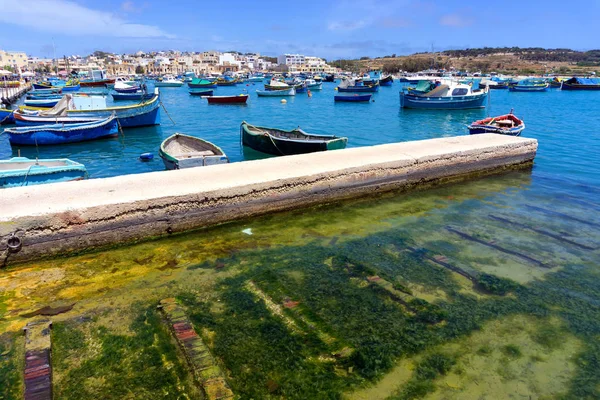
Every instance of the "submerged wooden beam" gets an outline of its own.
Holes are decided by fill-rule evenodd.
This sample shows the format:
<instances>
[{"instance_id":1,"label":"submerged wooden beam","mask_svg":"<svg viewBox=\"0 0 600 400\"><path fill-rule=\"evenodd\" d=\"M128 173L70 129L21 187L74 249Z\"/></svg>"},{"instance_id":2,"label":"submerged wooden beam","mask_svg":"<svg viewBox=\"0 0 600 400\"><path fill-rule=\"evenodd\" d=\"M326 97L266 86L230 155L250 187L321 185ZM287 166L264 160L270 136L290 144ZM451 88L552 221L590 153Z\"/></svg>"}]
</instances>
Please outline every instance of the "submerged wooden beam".
<instances>
[{"instance_id":1,"label":"submerged wooden beam","mask_svg":"<svg viewBox=\"0 0 600 400\"><path fill-rule=\"evenodd\" d=\"M501 217L490 214L489 217L494 220L517 227L524 229L530 230L537 233L554 239L583 249L591 250L595 250L597 248L580 243L571 240L559 235L537 228L524 224Z\"/></svg>"},{"instance_id":2,"label":"submerged wooden beam","mask_svg":"<svg viewBox=\"0 0 600 400\"><path fill-rule=\"evenodd\" d=\"M7 250L7 240L15 233L21 240L20 251L11 253L9 263L52 257L163 236L272 212L294 209L369 195L377 192L423 188L531 166L537 150L537 140L501 135L481 134L416 141L281 157L187 169L147 173L81 181L3 189L0 193L0 254Z\"/></svg>"},{"instance_id":3,"label":"submerged wooden beam","mask_svg":"<svg viewBox=\"0 0 600 400\"><path fill-rule=\"evenodd\" d=\"M521 253L511 250L505 248L495 244L475 237L466 233L457 230L449 226L445 228L450 232L454 233L459 236L466 239L483 245L494 249L507 254L523 259L531 263L539 266L543 268L552 268L552 267L543 262L531 257Z\"/></svg>"},{"instance_id":4,"label":"submerged wooden beam","mask_svg":"<svg viewBox=\"0 0 600 400\"><path fill-rule=\"evenodd\" d=\"M179 306L174 298L160 300L160 308L168 322L171 330L179 346L183 352L191 368L196 379L200 384L203 389L208 400L226 400L233 399L234 395L226 381L225 376L222 372L216 361L203 341L194 329L192 324L187 317L183 309Z\"/></svg>"},{"instance_id":5,"label":"submerged wooden beam","mask_svg":"<svg viewBox=\"0 0 600 400\"><path fill-rule=\"evenodd\" d=\"M411 251L415 254L419 255L428 260L463 276L473 282L477 283L477 277L461 268L448 263L446 256L436 255L429 255L429 251L423 248L414 248L407 245L407 249Z\"/></svg>"},{"instance_id":6,"label":"submerged wooden beam","mask_svg":"<svg viewBox=\"0 0 600 400\"><path fill-rule=\"evenodd\" d=\"M50 333L51 325L50 321L45 319L28 323L24 329L26 334L25 347L25 360L24 381L25 385L24 396L24 400L52 400L52 379L51 356L51 337Z\"/></svg>"},{"instance_id":7,"label":"submerged wooden beam","mask_svg":"<svg viewBox=\"0 0 600 400\"><path fill-rule=\"evenodd\" d=\"M550 215L559 216L559 217L573 221L587 225L598 228L600 228L600 224L590 221L582 219L566 214L557 211L551 210L545 208L529 205L525 205L527 208L544 213Z\"/></svg>"}]
</instances>

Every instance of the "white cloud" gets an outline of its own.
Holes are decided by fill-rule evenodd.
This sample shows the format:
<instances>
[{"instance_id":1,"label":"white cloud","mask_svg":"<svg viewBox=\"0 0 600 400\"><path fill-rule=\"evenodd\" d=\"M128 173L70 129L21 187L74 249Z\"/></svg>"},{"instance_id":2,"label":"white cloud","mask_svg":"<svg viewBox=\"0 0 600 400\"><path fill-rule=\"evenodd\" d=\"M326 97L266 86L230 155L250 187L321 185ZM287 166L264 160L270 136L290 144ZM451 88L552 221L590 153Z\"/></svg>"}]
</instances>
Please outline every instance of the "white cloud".
<instances>
[{"instance_id":1,"label":"white cloud","mask_svg":"<svg viewBox=\"0 0 600 400\"><path fill-rule=\"evenodd\" d=\"M352 31L378 24L388 28L392 27L396 28L401 26L382 25L383 20L395 17L396 13L405 11L406 7L410 4L412 0L390 0L384 3L379 0L338 0L333 3L331 12L334 17L329 20L327 27L329 31Z\"/></svg>"},{"instance_id":2,"label":"white cloud","mask_svg":"<svg viewBox=\"0 0 600 400\"><path fill-rule=\"evenodd\" d=\"M87 35L140 38L165 38L172 39L177 36L168 33L156 26L132 23L110 12L96 10L84 7L68 0L32 0L22 1L0 0L0 22L18 25L40 31L78 36Z\"/></svg>"},{"instance_id":3,"label":"white cloud","mask_svg":"<svg viewBox=\"0 0 600 400\"><path fill-rule=\"evenodd\" d=\"M328 24L328 29L332 31L350 31L362 28L366 25L366 22L362 20L356 21L333 21Z\"/></svg>"}]
</instances>

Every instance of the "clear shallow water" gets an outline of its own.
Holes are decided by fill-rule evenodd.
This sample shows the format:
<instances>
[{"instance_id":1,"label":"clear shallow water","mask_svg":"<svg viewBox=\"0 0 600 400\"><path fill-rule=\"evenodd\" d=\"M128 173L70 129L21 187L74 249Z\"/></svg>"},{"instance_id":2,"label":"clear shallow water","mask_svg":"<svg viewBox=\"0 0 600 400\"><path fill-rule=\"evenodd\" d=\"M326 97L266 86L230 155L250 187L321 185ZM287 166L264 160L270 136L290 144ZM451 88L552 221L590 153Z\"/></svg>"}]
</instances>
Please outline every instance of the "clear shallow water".
<instances>
[{"instance_id":1,"label":"clear shallow water","mask_svg":"<svg viewBox=\"0 0 600 400\"><path fill-rule=\"evenodd\" d=\"M44 306L76 303L72 311L54 317L55 389L61 398L93 397L124 398L120 390L135 387L139 398L152 398L164 393L190 392L166 379L178 370L145 353L159 347L167 356L169 345L151 311L161 298L178 296L199 332L228 372L233 391L245 398L335 398L342 394L355 399L411 398L411 390L425 390L418 399L514 398L599 399L600 321L600 144L595 122L600 114L600 93L550 91L545 93L492 92L490 115L514 111L528 124L524 136L538 138L540 147L533 169L403 194L389 193L377 197L259 217L206 230L103 252L21 265L0 275L0 354L10 354L0 360L0 381L12 382L5 387L18 393L19 380L3 371L23 370L12 350L23 348L18 331L29 320L21 315ZM164 89L163 103L178 125L172 126L164 114L161 127L125 131L125 138L44 150L44 156L66 156L85 163L95 177L163 169L160 160L145 164L135 160L140 152L155 150L162 139L176 131L197 134L222 146L234 161L243 160L238 131L240 121L291 128L298 124L308 131L348 135L352 146L466 134L465 123L488 115L485 110L450 112L398 110L398 85L380 90L372 104L333 104L333 86L309 99L301 95L282 106L277 99L259 99L253 94L249 106L208 106L205 100L188 98L185 89ZM486 273L515 283L506 294L492 294L447 266L453 266L480 281ZM146 375L119 360L145 360ZM159 385L150 373L155 368L168 372ZM238 93L240 89L218 88L219 93ZM436 307L442 310L444 321L437 320ZM176 372L177 378L186 381L185 372ZM289 301L298 302L298 306L288 310ZM424 310L413 301L426 301ZM431 367L439 373L420 373Z\"/></svg>"}]
</instances>

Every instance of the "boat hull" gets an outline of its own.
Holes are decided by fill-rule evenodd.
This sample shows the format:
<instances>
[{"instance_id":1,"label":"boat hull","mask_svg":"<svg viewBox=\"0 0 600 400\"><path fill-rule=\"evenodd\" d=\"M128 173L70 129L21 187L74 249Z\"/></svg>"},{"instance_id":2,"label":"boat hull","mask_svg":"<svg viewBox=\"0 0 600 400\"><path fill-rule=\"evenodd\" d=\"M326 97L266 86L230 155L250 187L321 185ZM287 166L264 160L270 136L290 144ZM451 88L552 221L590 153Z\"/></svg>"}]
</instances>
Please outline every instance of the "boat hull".
<instances>
[{"instance_id":1,"label":"boat hull","mask_svg":"<svg viewBox=\"0 0 600 400\"><path fill-rule=\"evenodd\" d=\"M32 115L24 115L20 113L14 113L14 119L17 127L28 126L37 126L53 124L78 124L83 123L96 122L101 120L101 118L80 117L72 117L68 116L60 117L43 117Z\"/></svg>"},{"instance_id":2,"label":"boat hull","mask_svg":"<svg viewBox=\"0 0 600 400\"><path fill-rule=\"evenodd\" d=\"M313 84L307 85L307 89L312 90L310 91L318 90L322 90L322 83L316 83L318 84Z\"/></svg>"},{"instance_id":3,"label":"boat hull","mask_svg":"<svg viewBox=\"0 0 600 400\"><path fill-rule=\"evenodd\" d=\"M519 127L508 129L501 128L495 127L490 127L472 124L468 126L469 132L471 134L479 134L490 133L501 134L511 136L519 136L524 129L523 125Z\"/></svg>"},{"instance_id":4,"label":"boat hull","mask_svg":"<svg viewBox=\"0 0 600 400\"><path fill-rule=\"evenodd\" d=\"M15 122L14 113L13 115L14 110L0 109L0 124L14 124Z\"/></svg>"},{"instance_id":5,"label":"boat hull","mask_svg":"<svg viewBox=\"0 0 600 400\"><path fill-rule=\"evenodd\" d=\"M27 106L46 108L51 108L55 106L58 102L61 99L28 99L30 100L25 100L24 104Z\"/></svg>"},{"instance_id":6,"label":"boat hull","mask_svg":"<svg viewBox=\"0 0 600 400\"><path fill-rule=\"evenodd\" d=\"M523 86L515 85L509 87L509 91L514 92L542 92L547 91L548 85L542 86Z\"/></svg>"},{"instance_id":7,"label":"boat hull","mask_svg":"<svg viewBox=\"0 0 600 400\"><path fill-rule=\"evenodd\" d=\"M214 90L197 90L191 89L193 90L189 90L189 94L195 96L213 96Z\"/></svg>"},{"instance_id":8,"label":"boat hull","mask_svg":"<svg viewBox=\"0 0 600 400\"><path fill-rule=\"evenodd\" d=\"M145 93L137 93L133 92L135 93L113 93L111 94L113 98L114 101L122 101L131 100L135 101L144 100L148 100L152 98L153 94L149 93L143 94Z\"/></svg>"},{"instance_id":9,"label":"boat hull","mask_svg":"<svg viewBox=\"0 0 600 400\"><path fill-rule=\"evenodd\" d=\"M183 82L155 82L155 87L179 87L183 86Z\"/></svg>"},{"instance_id":10,"label":"boat hull","mask_svg":"<svg viewBox=\"0 0 600 400\"><path fill-rule=\"evenodd\" d=\"M276 90L267 90L263 91L257 90L256 92L259 97L278 97L291 96L295 96L296 92L295 88L290 88L292 89Z\"/></svg>"},{"instance_id":11,"label":"boat hull","mask_svg":"<svg viewBox=\"0 0 600 400\"><path fill-rule=\"evenodd\" d=\"M217 84L215 83L199 84L195 84L191 82L188 82L188 87L191 89L210 88L217 88Z\"/></svg>"},{"instance_id":12,"label":"boat hull","mask_svg":"<svg viewBox=\"0 0 600 400\"><path fill-rule=\"evenodd\" d=\"M563 82L561 86L560 85L561 90L600 90L600 85L586 84L585 85L579 84L569 84L565 82Z\"/></svg>"},{"instance_id":13,"label":"boat hull","mask_svg":"<svg viewBox=\"0 0 600 400\"><path fill-rule=\"evenodd\" d=\"M29 127L5 130L11 144L20 145L55 145L93 140L106 137L115 136L118 134L117 121L114 117L94 123L63 125L59 124L55 125L43 125L35 127Z\"/></svg>"},{"instance_id":14,"label":"boat hull","mask_svg":"<svg viewBox=\"0 0 600 400\"><path fill-rule=\"evenodd\" d=\"M243 95L239 96L208 96L207 99L209 104L244 104L246 103L249 96L247 95Z\"/></svg>"},{"instance_id":15,"label":"boat hull","mask_svg":"<svg viewBox=\"0 0 600 400\"><path fill-rule=\"evenodd\" d=\"M63 182L84 179L87 173L86 169L82 164L66 159L54 159L34 161L20 156L6 160L0 161L0 164L7 164L13 167L9 169L3 168L0 173L0 188L4 188L26 186L41 184Z\"/></svg>"},{"instance_id":16,"label":"boat hull","mask_svg":"<svg viewBox=\"0 0 600 400\"><path fill-rule=\"evenodd\" d=\"M388 76L379 80L379 85L382 86L392 86L393 82L393 78L390 74L390 76Z\"/></svg>"},{"instance_id":17,"label":"boat hull","mask_svg":"<svg viewBox=\"0 0 600 400\"><path fill-rule=\"evenodd\" d=\"M80 86L83 87L104 87L110 85L114 85L115 83L115 79L101 79L103 80L98 80L80 81Z\"/></svg>"},{"instance_id":18,"label":"boat hull","mask_svg":"<svg viewBox=\"0 0 600 400\"><path fill-rule=\"evenodd\" d=\"M78 85L65 86L61 87L62 91L65 92L75 91L79 91L81 87L82 86L78 84Z\"/></svg>"},{"instance_id":19,"label":"boat hull","mask_svg":"<svg viewBox=\"0 0 600 400\"><path fill-rule=\"evenodd\" d=\"M418 96L401 92L400 95L400 104L402 108L421 109L451 109L455 110L460 109L484 108L487 97L487 93L478 94L470 96L438 97L432 97Z\"/></svg>"},{"instance_id":20,"label":"boat hull","mask_svg":"<svg viewBox=\"0 0 600 400\"><path fill-rule=\"evenodd\" d=\"M350 86L345 88L339 87L338 88L338 92L353 92L357 93L364 92L377 92L379 88L379 85L373 85L369 86Z\"/></svg>"},{"instance_id":21,"label":"boat hull","mask_svg":"<svg viewBox=\"0 0 600 400\"><path fill-rule=\"evenodd\" d=\"M334 96L334 100L337 102L368 102L370 101L372 96L371 94L366 94L368 95L338 95Z\"/></svg>"}]
</instances>

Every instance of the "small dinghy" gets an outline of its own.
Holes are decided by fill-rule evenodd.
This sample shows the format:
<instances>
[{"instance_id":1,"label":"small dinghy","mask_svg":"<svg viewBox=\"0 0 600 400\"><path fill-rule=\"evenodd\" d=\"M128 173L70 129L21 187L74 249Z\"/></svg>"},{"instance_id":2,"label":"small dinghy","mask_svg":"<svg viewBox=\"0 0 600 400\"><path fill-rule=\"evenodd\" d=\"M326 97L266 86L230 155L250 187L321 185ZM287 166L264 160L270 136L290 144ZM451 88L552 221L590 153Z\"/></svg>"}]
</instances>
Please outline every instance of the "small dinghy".
<instances>
[{"instance_id":1,"label":"small dinghy","mask_svg":"<svg viewBox=\"0 0 600 400\"><path fill-rule=\"evenodd\" d=\"M513 114L512 111L508 114L495 117L490 117L471 123L468 127L470 134L493 133L514 136L519 136L525 128L524 122Z\"/></svg>"},{"instance_id":2,"label":"small dinghy","mask_svg":"<svg viewBox=\"0 0 600 400\"><path fill-rule=\"evenodd\" d=\"M334 101L337 102L369 102L371 99L372 95L370 94L365 94L361 95L355 94L353 95L335 95L334 97Z\"/></svg>"},{"instance_id":3,"label":"small dinghy","mask_svg":"<svg viewBox=\"0 0 600 400\"><path fill-rule=\"evenodd\" d=\"M247 103L248 95L244 95L240 94L241 95L233 96L210 96L206 97L208 101L209 104L243 104Z\"/></svg>"},{"instance_id":4,"label":"small dinghy","mask_svg":"<svg viewBox=\"0 0 600 400\"><path fill-rule=\"evenodd\" d=\"M306 133L299 128L287 131L275 128L260 127L251 125L244 121L240 127L243 145L247 146L257 151L274 155L286 155L301 154L321 151L341 149L345 148L347 143L347 138L328 135L319 135Z\"/></svg>"},{"instance_id":5,"label":"small dinghy","mask_svg":"<svg viewBox=\"0 0 600 400\"><path fill-rule=\"evenodd\" d=\"M214 91L209 89L189 89L189 94L195 96L213 96Z\"/></svg>"},{"instance_id":6,"label":"small dinghy","mask_svg":"<svg viewBox=\"0 0 600 400\"><path fill-rule=\"evenodd\" d=\"M66 159L49 159L33 160L23 157L15 157L8 160L0 160L0 188L27 186L38 184L62 182L76 180L84 179L87 173L85 166L79 163Z\"/></svg>"},{"instance_id":7,"label":"small dinghy","mask_svg":"<svg viewBox=\"0 0 600 400\"><path fill-rule=\"evenodd\" d=\"M160 147L159 154L162 159L167 170L179 169L212 165L229 163L229 159L219 147L209 142L202 139L177 133L163 141Z\"/></svg>"}]
</instances>

